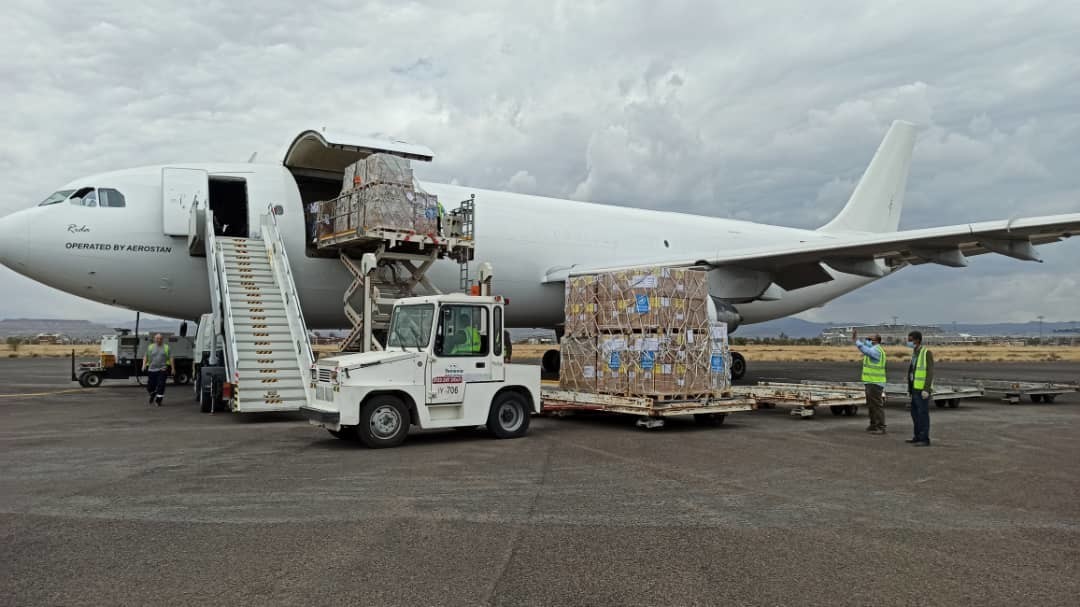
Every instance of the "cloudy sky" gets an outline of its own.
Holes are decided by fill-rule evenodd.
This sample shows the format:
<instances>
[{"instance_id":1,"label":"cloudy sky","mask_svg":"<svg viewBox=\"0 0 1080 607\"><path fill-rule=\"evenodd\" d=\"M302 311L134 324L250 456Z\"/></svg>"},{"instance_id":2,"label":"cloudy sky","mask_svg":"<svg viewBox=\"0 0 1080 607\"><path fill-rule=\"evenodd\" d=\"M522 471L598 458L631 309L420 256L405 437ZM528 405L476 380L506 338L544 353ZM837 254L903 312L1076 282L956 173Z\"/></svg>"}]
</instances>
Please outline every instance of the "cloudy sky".
<instances>
[{"instance_id":1,"label":"cloudy sky","mask_svg":"<svg viewBox=\"0 0 1080 607\"><path fill-rule=\"evenodd\" d=\"M818 227L842 207L892 119L920 123L902 228L1080 211L1080 4L1059 1L881 2L550 1L538 3L365 1L256 2L39 2L7 0L0 7L0 81L6 85L0 101L0 213L30 206L73 177L141 164L195 160L280 159L284 147L301 129L322 126L407 139L434 148L437 161L417 171L430 180L804 227ZM915 267L804 315L808 319L881 320L895 315L912 322L1080 319L1080 239L1043 248L1044 265L986 256L975 259L967 270ZM0 268L0 316L127 318L129 313L67 296Z\"/></svg>"}]
</instances>

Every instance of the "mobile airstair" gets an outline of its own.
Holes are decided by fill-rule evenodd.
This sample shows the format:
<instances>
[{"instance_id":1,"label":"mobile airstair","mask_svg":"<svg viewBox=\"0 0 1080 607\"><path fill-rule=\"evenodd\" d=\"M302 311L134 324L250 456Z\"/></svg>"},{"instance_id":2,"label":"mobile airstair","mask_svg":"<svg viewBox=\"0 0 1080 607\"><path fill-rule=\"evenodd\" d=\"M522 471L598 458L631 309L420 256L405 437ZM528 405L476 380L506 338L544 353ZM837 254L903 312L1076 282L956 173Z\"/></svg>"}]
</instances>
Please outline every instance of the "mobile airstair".
<instances>
[{"instance_id":1,"label":"mobile airstair","mask_svg":"<svg viewBox=\"0 0 1080 607\"><path fill-rule=\"evenodd\" d=\"M311 389L310 369L314 359L300 303L286 251L277 222L280 207L270 207L260 220L260 239L215 236L212 215L199 209L192 210L201 224L189 241L189 249L195 255L201 239L206 260L215 325L223 342L211 347L211 359L200 385L204 410L214 411L221 403L234 412L295 411L308 402Z\"/></svg>"}]
</instances>

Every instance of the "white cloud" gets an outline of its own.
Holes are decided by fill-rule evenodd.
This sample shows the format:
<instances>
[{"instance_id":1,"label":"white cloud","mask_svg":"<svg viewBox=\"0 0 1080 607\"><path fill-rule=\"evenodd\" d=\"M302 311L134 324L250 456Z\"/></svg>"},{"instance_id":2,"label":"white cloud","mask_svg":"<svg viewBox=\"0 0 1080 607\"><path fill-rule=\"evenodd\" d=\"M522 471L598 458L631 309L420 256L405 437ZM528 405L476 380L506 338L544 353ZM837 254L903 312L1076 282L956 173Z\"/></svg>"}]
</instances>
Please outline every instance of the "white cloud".
<instances>
[{"instance_id":1,"label":"white cloud","mask_svg":"<svg viewBox=\"0 0 1080 607\"><path fill-rule=\"evenodd\" d=\"M436 162L417 171L427 179L808 227L819 225L839 210L892 119L904 118L922 123L902 222L906 228L1080 209L1080 42L1080 9L1068 3L1010 0L973 3L910 2L886 5L851 0L814 6L792 0L742 5L701 0L670 3L644 1L527 3L398 1L309 1L301 11L288 2L184 4L159 0L54 4L12 0L0 6L5 35L0 41L0 78L7 86L0 103L0 213L27 206L75 176L134 165L195 159L241 161L257 150L261 159L276 158L290 138L303 128L327 126L421 142L436 150ZM1027 265L979 265L962 272L917 268L826 307L827 315L886 289L897 306L922 306L911 286L919 281L958 281L996 295L1013 283L986 276L1026 279ZM982 296L972 311L970 293L936 293L936 308L998 319L1025 313L1006 297ZM84 303L43 288L28 289L28 300L0 302L0 316L86 308ZM1040 266L1041 290L1076 279L1077 268L1061 261ZM1056 304L1024 301L1051 318L1068 314Z\"/></svg>"}]
</instances>

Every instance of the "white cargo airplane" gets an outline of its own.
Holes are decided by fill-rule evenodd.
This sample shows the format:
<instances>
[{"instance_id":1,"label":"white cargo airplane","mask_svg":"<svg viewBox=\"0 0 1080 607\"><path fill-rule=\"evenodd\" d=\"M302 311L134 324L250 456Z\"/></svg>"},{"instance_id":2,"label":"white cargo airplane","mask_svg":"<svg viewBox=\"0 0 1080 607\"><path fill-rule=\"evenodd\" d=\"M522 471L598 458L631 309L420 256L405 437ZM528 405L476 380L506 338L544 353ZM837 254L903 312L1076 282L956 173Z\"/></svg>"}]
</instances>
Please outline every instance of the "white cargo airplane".
<instances>
[{"instance_id":1,"label":"white cargo airplane","mask_svg":"<svg viewBox=\"0 0 1080 607\"><path fill-rule=\"evenodd\" d=\"M993 252L1024 260L1039 261L1034 245L1059 241L1080 230L1080 213L897 231L916 129L908 122L893 123L847 204L834 219L815 231L710 217L597 204L432 183L420 184L449 206L476 194L476 262L490 261L496 270L496 291L512 300L506 316L509 326L559 328L563 317L563 283L570 274L640 265L700 266L710 269L710 291L722 318L734 326L779 318L813 308L912 264L933 263L956 267L966 265L966 256ZM308 328L347 327L340 298L350 279L339 260L316 256L307 245L304 204L338 195L345 166L381 150L418 160L430 160L433 154L423 146L353 138L341 144L317 131L306 131L293 140L281 164L171 164L123 170L74 179L37 206L0 218L0 262L29 277L66 292L100 302L169 317L195 319L210 309L206 260L190 256L186 244L191 199L205 200L231 236L258 235L259 217L272 204L285 208L280 218ZM448 292L458 289L458 266L448 261L431 270L435 284Z\"/></svg>"}]
</instances>

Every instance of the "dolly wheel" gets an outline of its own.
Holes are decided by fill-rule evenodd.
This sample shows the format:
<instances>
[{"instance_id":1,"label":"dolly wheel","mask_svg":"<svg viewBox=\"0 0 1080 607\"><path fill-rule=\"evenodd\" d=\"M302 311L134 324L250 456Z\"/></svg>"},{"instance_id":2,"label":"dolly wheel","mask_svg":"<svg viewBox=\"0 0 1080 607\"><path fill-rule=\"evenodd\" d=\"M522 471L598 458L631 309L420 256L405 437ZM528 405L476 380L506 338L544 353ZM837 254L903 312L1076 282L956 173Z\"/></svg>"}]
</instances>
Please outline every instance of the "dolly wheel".
<instances>
[{"instance_id":1,"label":"dolly wheel","mask_svg":"<svg viewBox=\"0 0 1080 607\"><path fill-rule=\"evenodd\" d=\"M727 414L721 413L705 413L703 414L694 414L695 423L705 426L716 427L723 425Z\"/></svg>"},{"instance_id":2,"label":"dolly wheel","mask_svg":"<svg viewBox=\"0 0 1080 607\"><path fill-rule=\"evenodd\" d=\"M103 378L99 373L89 373L85 375L85 378L82 383L87 387L94 388L98 387L102 384Z\"/></svg>"}]
</instances>

